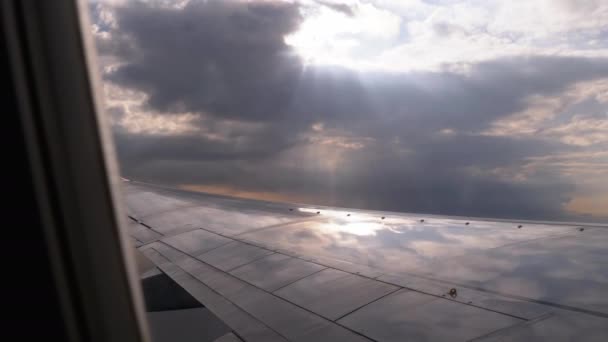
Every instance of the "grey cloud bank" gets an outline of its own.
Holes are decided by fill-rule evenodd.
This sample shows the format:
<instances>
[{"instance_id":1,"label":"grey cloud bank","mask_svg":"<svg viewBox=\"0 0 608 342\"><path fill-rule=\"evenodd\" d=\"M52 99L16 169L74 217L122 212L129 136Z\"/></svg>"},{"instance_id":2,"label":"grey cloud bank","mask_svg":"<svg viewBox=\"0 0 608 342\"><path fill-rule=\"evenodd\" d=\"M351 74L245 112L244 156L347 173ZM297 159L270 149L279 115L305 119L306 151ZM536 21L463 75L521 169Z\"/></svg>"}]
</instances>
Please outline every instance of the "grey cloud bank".
<instances>
[{"instance_id":1,"label":"grey cloud bank","mask_svg":"<svg viewBox=\"0 0 608 342\"><path fill-rule=\"evenodd\" d=\"M193 1L182 8L135 2L119 6L91 5L100 57L114 61L103 69L105 83L121 92L135 91L145 96L134 106L125 95L107 103L115 122L114 129L122 170L127 177L177 185L188 184L236 188L255 193L281 193L292 199L331 205L455 215L556 220L604 220L568 210L568 205L580 192L577 178L558 169L531 165L531 159L593 151L601 152L608 140L587 147L544 136L543 127L533 134L493 134L496 123L528 110L535 99L560 99L575 86L608 78L608 59L600 57L528 56L505 57L471 64L466 72L446 71L391 72L378 70L355 70L338 66L325 66L305 63L283 37L298 30L304 19L298 3ZM595 92L581 100L565 100L549 121L554 127L583 118L603 119L597 109L603 105ZM127 124L135 112L142 121L148 117L165 122L188 112L187 130L163 134L134 130ZM608 169L608 160L599 166Z\"/></svg>"}]
</instances>

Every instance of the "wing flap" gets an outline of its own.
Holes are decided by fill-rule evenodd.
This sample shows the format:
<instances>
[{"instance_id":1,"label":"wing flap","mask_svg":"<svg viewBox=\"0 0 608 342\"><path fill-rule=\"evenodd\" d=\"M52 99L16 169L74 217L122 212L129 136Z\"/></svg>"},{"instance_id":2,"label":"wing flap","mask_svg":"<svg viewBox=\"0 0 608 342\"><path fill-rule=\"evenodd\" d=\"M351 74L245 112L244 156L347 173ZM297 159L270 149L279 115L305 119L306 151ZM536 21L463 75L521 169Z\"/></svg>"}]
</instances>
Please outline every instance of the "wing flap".
<instances>
[{"instance_id":1,"label":"wing flap","mask_svg":"<svg viewBox=\"0 0 608 342\"><path fill-rule=\"evenodd\" d=\"M230 314L220 310L218 313L214 308L208 292L205 296L197 295L197 291L206 288L220 295L223 300L230 302L241 311L248 314L281 336L292 341L309 341L313 340L324 341L369 341L360 335L277 297L263 290L245 282L233 276L178 251L172 251L172 247L161 243L150 247L144 251L161 270L165 272L201 302L247 340L251 339L243 334L240 327L236 327L230 324Z\"/></svg>"}]
</instances>

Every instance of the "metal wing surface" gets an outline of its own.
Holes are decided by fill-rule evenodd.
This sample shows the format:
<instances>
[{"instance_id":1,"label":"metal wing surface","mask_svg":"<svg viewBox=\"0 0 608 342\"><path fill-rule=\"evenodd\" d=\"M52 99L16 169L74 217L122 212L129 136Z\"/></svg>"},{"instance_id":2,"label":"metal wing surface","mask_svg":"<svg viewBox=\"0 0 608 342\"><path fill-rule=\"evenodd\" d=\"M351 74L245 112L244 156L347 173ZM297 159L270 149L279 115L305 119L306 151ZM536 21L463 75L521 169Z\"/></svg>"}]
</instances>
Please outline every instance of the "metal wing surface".
<instances>
[{"instance_id":1,"label":"metal wing surface","mask_svg":"<svg viewBox=\"0 0 608 342\"><path fill-rule=\"evenodd\" d=\"M592 225L497 221L264 202L195 193L130 181L123 184L131 223L128 230L135 246L162 272L172 279L231 328L238 338L247 341L518 341L524 340L581 341L608 341L608 228Z\"/></svg>"}]
</instances>

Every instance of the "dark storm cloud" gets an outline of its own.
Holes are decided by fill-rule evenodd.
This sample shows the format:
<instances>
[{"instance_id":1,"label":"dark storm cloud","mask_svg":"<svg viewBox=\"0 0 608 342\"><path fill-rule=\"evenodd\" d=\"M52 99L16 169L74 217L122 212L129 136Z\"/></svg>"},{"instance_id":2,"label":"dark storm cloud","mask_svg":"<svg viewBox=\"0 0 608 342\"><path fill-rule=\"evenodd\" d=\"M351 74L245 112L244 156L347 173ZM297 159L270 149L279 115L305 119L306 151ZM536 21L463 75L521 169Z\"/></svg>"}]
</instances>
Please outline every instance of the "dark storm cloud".
<instances>
[{"instance_id":1,"label":"dark storm cloud","mask_svg":"<svg viewBox=\"0 0 608 342\"><path fill-rule=\"evenodd\" d=\"M192 1L184 9L169 9L143 3L134 3L114 9L117 28L111 29L113 40L100 45L100 53L117 57L126 63L104 76L107 82L147 93L149 109L170 115L177 110L199 113L204 119L194 123L207 130L216 122L232 121L262 124L260 129L228 132L226 139L213 139L197 133L170 135L136 134L117 128L115 133L122 167L127 176L176 184L227 184L251 191L270 191L304 195L322 204L466 215L560 219L565 217L561 208L573 186L552 175L540 181L515 182L490 176L474 170L516 166L528 157L546 155L565 148L557 143L467 134L482 130L498 119L526 108L528 95L555 95L576 82L608 76L608 63L601 59L535 57L504 59L472 65L469 73L431 72L399 73L357 72L337 67L304 66L301 60L283 40L284 36L296 30L301 21L298 5L280 2L256 2ZM343 151L338 167L331 170L313 167L317 161L306 149L312 124L323 122L323 134L342 134L354 139L367 139L362 148ZM442 135L437 132L446 127L458 133Z\"/></svg>"},{"instance_id":2,"label":"dark storm cloud","mask_svg":"<svg viewBox=\"0 0 608 342\"><path fill-rule=\"evenodd\" d=\"M120 148L118 152L122 158L127 160L131 163L143 162L156 159L180 161L203 160L256 160L273 157L281 151L287 149L295 144L296 139L290 139L284 136L280 131L268 126L256 132L236 134L220 141L197 134L164 135L146 134L133 134L117 127L114 132L116 143Z\"/></svg>"},{"instance_id":3,"label":"dark storm cloud","mask_svg":"<svg viewBox=\"0 0 608 342\"><path fill-rule=\"evenodd\" d=\"M283 41L283 36L296 29L301 19L296 5L279 2L248 3L226 1L192 2L182 9L167 9L140 3L131 4L116 11L116 19L120 29L121 40L130 47L127 54L124 47L117 47L118 53L122 49L122 57L130 62L106 78L118 84L143 90L150 96L149 105L161 111L181 110L192 111L205 110L223 117L246 117L250 120L269 120L281 113L291 95L300 72L300 63L298 58Z\"/></svg>"},{"instance_id":4,"label":"dark storm cloud","mask_svg":"<svg viewBox=\"0 0 608 342\"><path fill-rule=\"evenodd\" d=\"M209 158L176 160L166 156L152 155L145 160L122 159L132 177L178 184L186 182L196 184L227 184L243 190L295 194L294 198L314 199L315 204L375 209L478 216L547 219L567 219L560 206L569 199L563 195L572 191L572 185L561 183L549 178L545 182L515 183L486 175L472 175L467 168L472 163L478 165L478 160L485 158L486 166L517 163L526 150L538 145L537 141L514 142L506 138L495 140L482 138L476 141L470 137L456 137L442 141L420 144L414 154L406 157L398 157L389 145L383 145L352 152L334 171L310 169L307 164L316 162L296 152L294 158L302 157L294 166L286 167L270 155L256 161L250 153L245 160L238 155L220 161ZM174 140L180 141L182 149L193 149L193 145L181 137L157 139L158 144ZM549 146L538 146L536 150L551 151ZM122 151L131 149L133 145L123 144ZM148 149L154 150L153 145L147 145ZM535 155L534 151L528 151L528 155Z\"/></svg>"}]
</instances>

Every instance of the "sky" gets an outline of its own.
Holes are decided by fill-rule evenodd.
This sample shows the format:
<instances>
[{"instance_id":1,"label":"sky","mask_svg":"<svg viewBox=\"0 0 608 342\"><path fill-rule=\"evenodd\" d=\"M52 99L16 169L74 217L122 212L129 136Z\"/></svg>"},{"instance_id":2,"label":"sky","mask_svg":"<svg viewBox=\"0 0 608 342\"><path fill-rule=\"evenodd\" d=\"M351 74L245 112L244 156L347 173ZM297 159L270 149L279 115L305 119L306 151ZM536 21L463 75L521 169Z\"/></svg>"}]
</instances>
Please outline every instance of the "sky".
<instances>
[{"instance_id":1,"label":"sky","mask_svg":"<svg viewBox=\"0 0 608 342\"><path fill-rule=\"evenodd\" d=\"M600 0L476 1L427 0L173 1L97 0L90 2L91 24L105 96L105 109L111 123L123 177L205 192L261 199L380 210L497 218L608 222L608 2Z\"/></svg>"}]
</instances>

